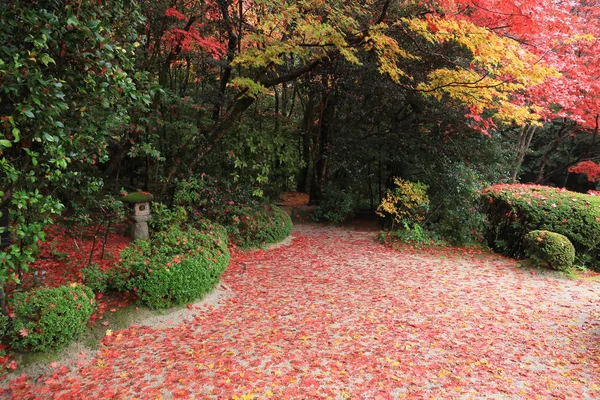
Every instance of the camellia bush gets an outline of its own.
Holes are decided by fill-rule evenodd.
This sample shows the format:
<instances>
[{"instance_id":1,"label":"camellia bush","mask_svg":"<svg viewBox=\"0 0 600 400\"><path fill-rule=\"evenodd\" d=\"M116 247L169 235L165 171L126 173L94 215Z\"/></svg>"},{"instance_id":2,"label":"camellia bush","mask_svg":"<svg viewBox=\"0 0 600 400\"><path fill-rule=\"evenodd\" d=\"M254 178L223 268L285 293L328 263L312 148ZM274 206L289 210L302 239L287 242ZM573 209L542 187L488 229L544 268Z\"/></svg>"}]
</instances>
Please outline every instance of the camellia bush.
<instances>
[{"instance_id":1,"label":"camellia bush","mask_svg":"<svg viewBox=\"0 0 600 400\"><path fill-rule=\"evenodd\" d=\"M600 257L600 197L572 192L562 189L536 185L494 185L483 192L484 206L487 217L486 239L491 248L505 255L520 258L524 256L524 238L527 233L537 230L546 230L563 235L571 241L576 251L576 262L598 269Z\"/></svg>"},{"instance_id":2,"label":"camellia bush","mask_svg":"<svg viewBox=\"0 0 600 400\"><path fill-rule=\"evenodd\" d=\"M0 253L0 286L10 281L19 281L38 251L38 242L44 239L44 229L64 207L56 193L63 191L73 197L78 192L83 198L98 192L102 187L102 180L94 167L109 159L108 145L114 134L130 122L129 111L135 107L144 108L150 103L150 95L143 90L146 80L144 72L134 72L134 51L139 46L137 30L143 19L136 2L129 0L111 0L109 5L90 0L67 2L49 0L31 1L0 1L0 206L9 212L11 245Z\"/></svg>"}]
</instances>

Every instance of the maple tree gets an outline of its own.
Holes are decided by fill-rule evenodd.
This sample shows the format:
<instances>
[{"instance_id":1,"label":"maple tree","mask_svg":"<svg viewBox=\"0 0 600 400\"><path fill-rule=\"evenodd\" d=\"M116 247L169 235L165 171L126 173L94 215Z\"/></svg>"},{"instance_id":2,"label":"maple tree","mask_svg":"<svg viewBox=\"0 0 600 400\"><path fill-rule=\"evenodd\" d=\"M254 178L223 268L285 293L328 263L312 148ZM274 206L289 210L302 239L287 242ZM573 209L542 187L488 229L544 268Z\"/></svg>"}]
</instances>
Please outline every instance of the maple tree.
<instances>
[{"instance_id":1,"label":"maple tree","mask_svg":"<svg viewBox=\"0 0 600 400\"><path fill-rule=\"evenodd\" d=\"M569 172L576 173L585 174L587 178L590 182L595 182L600 180L600 166L592 161L583 161L569 168Z\"/></svg>"}]
</instances>

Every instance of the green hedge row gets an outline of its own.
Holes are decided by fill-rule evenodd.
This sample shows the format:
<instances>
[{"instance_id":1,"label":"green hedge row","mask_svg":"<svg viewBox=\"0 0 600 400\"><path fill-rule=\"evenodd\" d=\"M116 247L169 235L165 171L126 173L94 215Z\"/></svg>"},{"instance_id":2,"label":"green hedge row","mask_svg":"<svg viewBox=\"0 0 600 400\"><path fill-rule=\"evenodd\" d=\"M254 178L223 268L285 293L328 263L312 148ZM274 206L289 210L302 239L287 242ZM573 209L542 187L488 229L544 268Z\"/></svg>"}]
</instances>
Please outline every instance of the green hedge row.
<instances>
[{"instance_id":1,"label":"green hedge row","mask_svg":"<svg viewBox=\"0 0 600 400\"><path fill-rule=\"evenodd\" d=\"M290 216L280 208L274 205L264 205L260 206L240 206L234 207L225 214L220 214L216 217L216 221L224 225L232 242L243 248L258 247L267 244L280 242L290 235L293 225Z\"/></svg>"},{"instance_id":2,"label":"green hedge row","mask_svg":"<svg viewBox=\"0 0 600 400\"><path fill-rule=\"evenodd\" d=\"M534 185L506 185L494 185L483 192L484 208L487 216L486 227L486 236L488 244L492 249L508 256L520 258L525 257L524 238L527 233L537 230L545 230L565 235L572 243L576 252L576 262L597 269L600 259L600 197L567 191L563 189Z\"/></svg>"},{"instance_id":3,"label":"green hedge row","mask_svg":"<svg viewBox=\"0 0 600 400\"><path fill-rule=\"evenodd\" d=\"M191 177L178 183L174 198L174 204L185 208L190 216L206 218L224 226L232 243L243 248L261 247L266 244L275 243L284 240L292 231L292 220L284 211L273 205L263 204L253 199L251 193L239 187L233 187L204 175L197 177Z\"/></svg>"}]
</instances>

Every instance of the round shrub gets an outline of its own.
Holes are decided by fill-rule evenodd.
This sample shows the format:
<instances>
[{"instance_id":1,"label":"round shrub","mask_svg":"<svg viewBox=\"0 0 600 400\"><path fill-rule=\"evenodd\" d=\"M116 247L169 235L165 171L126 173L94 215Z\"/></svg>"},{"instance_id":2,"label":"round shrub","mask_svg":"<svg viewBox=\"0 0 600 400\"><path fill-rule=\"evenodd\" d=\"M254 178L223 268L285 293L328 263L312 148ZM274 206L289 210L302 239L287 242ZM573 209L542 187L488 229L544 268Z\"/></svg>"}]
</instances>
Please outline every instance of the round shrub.
<instances>
[{"instance_id":1,"label":"round shrub","mask_svg":"<svg viewBox=\"0 0 600 400\"><path fill-rule=\"evenodd\" d=\"M202 296L214 288L219 281L221 275L228 266L230 255L227 245L227 237L224 229L216 224L211 224L200 230L193 229L185 230L181 227L175 226L170 230L157 233L148 241L139 241L125 249L121 254L122 264L119 269L129 271L131 277L125 281L127 288L135 291L143 303L152 308L165 308L190 302Z\"/></svg>"},{"instance_id":2,"label":"round shrub","mask_svg":"<svg viewBox=\"0 0 600 400\"><path fill-rule=\"evenodd\" d=\"M526 253L530 258L557 270L566 271L570 269L574 262L575 256L575 251L574 247L570 241L566 236L553 232L541 230L535 230L525 235L524 240L525 249Z\"/></svg>"},{"instance_id":3,"label":"round shrub","mask_svg":"<svg viewBox=\"0 0 600 400\"><path fill-rule=\"evenodd\" d=\"M266 244L275 243L282 241L290 235L293 225L290 216L279 207L272 205L264 205L255 207L247 206L234 208L226 219L227 223L226 228L232 241L237 245L244 248L253 247L259 247Z\"/></svg>"},{"instance_id":4,"label":"round shrub","mask_svg":"<svg viewBox=\"0 0 600 400\"><path fill-rule=\"evenodd\" d=\"M83 332L90 317L95 310L96 304L94 294L91 289L83 285L74 283L70 285L53 288L43 288L24 293L15 293L10 305L13 315L10 336L11 346L17 350L50 351L61 349Z\"/></svg>"},{"instance_id":5,"label":"round shrub","mask_svg":"<svg viewBox=\"0 0 600 400\"><path fill-rule=\"evenodd\" d=\"M291 232L292 224L291 218L283 211L274 205L264 205L252 199L252 194L246 188L234 187L209 177L204 174L199 177L193 177L180 181L174 197L174 204L185 207L191 218L204 217L225 227L227 231L230 241L243 248L258 247L266 244L279 242L287 237Z\"/></svg>"},{"instance_id":6,"label":"round shrub","mask_svg":"<svg viewBox=\"0 0 600 400\"><path fill-rule=\"evenodd\" d=\"M594 268L600 268L600 197L568 191L564 189L536 185L510 184L493 186L483 191L483 197L487 216L486 229L487 244L494 250L506 255L519 258L525 255L523 239L526 233L535 230L545 230L565 235L576 249L576 262Z\"/></svg>"}]
</instances>

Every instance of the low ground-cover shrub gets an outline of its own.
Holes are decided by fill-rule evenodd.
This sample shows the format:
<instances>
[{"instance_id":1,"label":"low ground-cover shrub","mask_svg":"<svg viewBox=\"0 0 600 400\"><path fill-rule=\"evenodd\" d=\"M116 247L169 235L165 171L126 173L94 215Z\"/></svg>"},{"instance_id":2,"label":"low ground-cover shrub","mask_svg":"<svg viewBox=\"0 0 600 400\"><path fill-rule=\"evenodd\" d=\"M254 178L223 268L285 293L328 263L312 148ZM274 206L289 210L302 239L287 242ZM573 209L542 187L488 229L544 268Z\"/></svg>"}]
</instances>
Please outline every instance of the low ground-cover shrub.
<instances>
[{"instance_id":1,"label":"low ground-cover shrub","mask_svg":"<svg viewBox=\"0 0 600 400\"><path fill-rule=\"evenodd\" d=\"M42 288L27 292L21 292L15 293L10 304L11 312L11 325L9 334L11 347L16 350L51 351L57 350L65 346L85 330L86 325L96 306L95 298L91 289L83 285L74 283L70 285L53 288Z\"/></svg>"},{"instance_id":2,"label":"low ground-cover shrub","mask_svg":"<svg viewBox=\"0 0 600 400\"><path fill-rule=\"evenodd\" d=\"M407 244L416 248L420 248L428 246L443 246L447 244L436 232L424 229L421 225L417 224L411 226L405 222L403 229L385 232L380 232L378 239L380 242L388 244Z\"/></svg>"},{"instance_id":3,"label":"low ground-cover shrub","mask_svg":"<svg viewBox=\"0 0 600 400\"><path fill-rule=\"evenodd\" d=\"M177 226L168 231L157 232L149 241L138 241L121 253L122 263L119 268L122 281L112 285L122 286L135 291L143 303L152 308L163 308L186 303L201 297L214 288L228 265L230 256L227 244L227 237L224 229L217 224L206 224L202 226L191 226L186 230Z\"/></svg>"},{"instance_id":4,"label":"low ground-cover shrub","mask_svg":"<svg viewBox=\"0 0 600 400\"><path fill-rule=\"evenodd\" d=\"M568 271L573 265L575 258L575 250L572 244L566 236L557 233L541 230L536 230L525 235L524 242L525 253L533 260L542 265L546 265L553 269L564 271Z\"/></svg>"},{"instance_id":5,"label":"low ground-cover shrub","mask_svg":"<svg viewBox=\"0 0 600 400\"><path fill-rule=\"evenodd\" d=\"M558 233L567 237L576 249L576 262L597 268L600 257L600 197L567 191L563 189L534 185L497 185L483 191L483 197L487 216L486 235L489 247L501 253L518 258L524 257L524 237L528 232L536 230L545 230Z\"/></svg>"}]
</instances>

